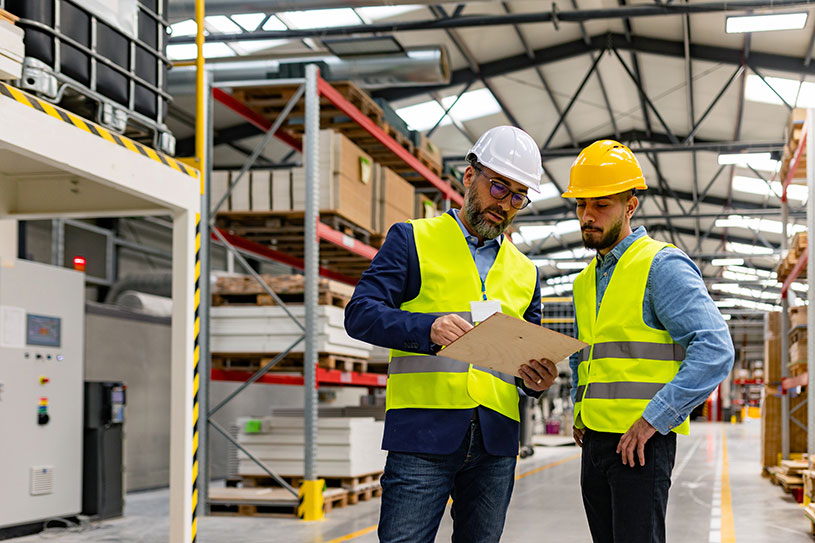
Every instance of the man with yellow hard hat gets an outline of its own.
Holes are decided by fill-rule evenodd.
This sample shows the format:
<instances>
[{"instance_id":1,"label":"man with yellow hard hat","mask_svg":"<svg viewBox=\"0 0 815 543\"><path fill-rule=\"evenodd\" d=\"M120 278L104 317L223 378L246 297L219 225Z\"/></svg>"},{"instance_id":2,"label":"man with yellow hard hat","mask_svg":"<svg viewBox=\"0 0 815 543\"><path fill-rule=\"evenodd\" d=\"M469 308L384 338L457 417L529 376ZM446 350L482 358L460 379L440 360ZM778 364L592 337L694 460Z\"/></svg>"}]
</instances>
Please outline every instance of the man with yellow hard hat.
<instances>
[{"instance_id":1,"label":"man with yellow hard hat","mask_svg":"<svg viewBox=\"0 0 815 543\"><path fill-rule=\"evenodd\" d=\"M569 187L562 197L575 198L584 246L597 251L597 256L576 278L573 286L577 337L590 345L570 358L575 423L574 440L583 448L581 474L582 497L594 543L644 543L665 541L665 515L676 450L676 434L689 434L688 414L707 397L732 370L734 351L728 327L707 291L699 269L687 255L672 245L649 238L643 226L632 229L630 222L639 204L635 191L647 188L640 165L631 150L616 141L602 140L584 149L571 166Z\"/></svg>"}]
</instances>

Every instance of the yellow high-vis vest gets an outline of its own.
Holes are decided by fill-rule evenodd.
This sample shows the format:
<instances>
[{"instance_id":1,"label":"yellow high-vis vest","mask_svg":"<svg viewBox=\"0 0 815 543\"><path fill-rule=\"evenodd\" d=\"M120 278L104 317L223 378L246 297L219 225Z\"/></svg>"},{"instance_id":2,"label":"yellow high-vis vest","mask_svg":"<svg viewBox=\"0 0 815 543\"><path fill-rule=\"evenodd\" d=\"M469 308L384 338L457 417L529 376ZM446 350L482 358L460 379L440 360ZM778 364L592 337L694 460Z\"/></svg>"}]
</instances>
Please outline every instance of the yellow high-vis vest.
<instances>
[{"instance_id":1,"label":"yellow high-vis vest","mask_svg":"<svg viewBox=\"0 0 815 543\"><path fill-rule=\"evenodd\" d=\"M635 241L623 254L616 265L599 309L597 305L596 286L596 258L574 281L574 297L579 339L589 344L580 354L580 363L578 367L578 387L574 412L575 426L604 432L625 433L642 414L647 405L660 389L674 378L685 356L684 347L675 343L668 332L647 326L643 318L643 304L646 284L653 259L660 250L671 245L645 236ZM689 434L688 419L671 430L679 434Z\"/></svg>"},{"instance_id":2,"label":"yellow high-vis vest","mask_svg":"<svg viewBox=\"0 0 815 543\"><path fill-rule=\"evenodd\" d=\"M386 392L386 410L411 408L442 409L466 409L482 405L519 422L518 395L514 376L475 367L440 355L432 356L391 349ZM411 221L420 269L421 285L417 297L400 305L404 311L442 315L455 313L470 321L470 302L483 299L481 279L465 238L455 218L446 213L438 217ZM484 283L484 291L488 300L500 301L502 313L522 319L531 302L537 280L537 267L508 240L504 240Z\"/></svg>"}]
</instances>

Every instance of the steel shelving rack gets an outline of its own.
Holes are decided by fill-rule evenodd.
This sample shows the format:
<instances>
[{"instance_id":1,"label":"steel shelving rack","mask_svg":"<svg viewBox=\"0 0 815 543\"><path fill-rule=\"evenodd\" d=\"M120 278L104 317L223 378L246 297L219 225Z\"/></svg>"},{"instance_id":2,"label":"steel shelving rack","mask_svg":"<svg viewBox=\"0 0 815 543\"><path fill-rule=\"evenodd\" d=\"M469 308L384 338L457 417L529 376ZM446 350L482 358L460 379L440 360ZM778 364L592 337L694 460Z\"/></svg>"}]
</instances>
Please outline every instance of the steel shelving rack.
<instances>
[{"instance_id":1,"label":"steel shelving rack","mask_svg":"<svg viewBox=\"0 0 815 543\"><path fill-rule=\"evenodd\" d=\"M201 292L202 320L201 328L202 390L201 412L207 429L212 428L242 450L242 446L210 417L251 383L304 385L305 480L315 480L317 399L316 388L322 385L381 388L386 385L387 375L329 370L317 367L317 354L313 349L316 327L318 275L355 285L357 278L319 265L320 247L326 244L342 249L347 255L368 262L375 256L376 249L319 221L319 194L318 177L320 98L326 99L417 173L423 181L440 192L447 210L454 204L462 205L463 198L448 181L444 181L386 133L320 76L317 65L307 65L304 79L234 81L215 84L210 73L205 73L204 105L206 132L206 217L202 217L202 239L210 239L224 246L281 306L286 307L249 265L243 256L285 264L305 271L305 322L301 323L289 313L304 333L286 351L256 372L210 369L209 328L205 320L209 319L210 289ZM212 164L211 157L213 142L212 120L214 101L222 104L241 116L266 134L229 188L230 192L250 168L271 137L276 137L301 153L305 147L306 199L304 255L302 259L230 233L215 226L213 217L226 196L213 208L208 196ZM225 90L245 87L300 84L301 86L273 122L257 113ZM269 370L300 341L305 341L303 375L270 374ZM302 96L305 101L305 131L302 142L281 129L284 120ZM210 408L207 395L210 380L243 382L235 391L216 406ZM209 475L208 462L205 456L202 462L204 476L199 481L199 502L207 513ZM262 469L297 498L297 491L259 462ZM200 275L209 277L209 260L204 258ZM207 451L207 434L202 432L201 450Z\"/></svg>"},{"instance_id":2,"label":"steel shelving rack","mask_svg":"<svg viewBox=\"0 0 815 543\"><path fill-rule=\"evenodd\" d=\"M808 391L815 390L815 371L810 370L795 377L789 377L789 307L788 294L792 284L807 265L807 277L811 278L815 272L815 244L808 242L806 251L802 253L798 261L784 281L781 290L782 313L781 320L781 355L782 439L782 457L787 460L790 456L789 422L801 424L790 411L789 400L789 390L806 385ZM782 251L789 250L789 243L787 229L789 217L789 209L787 197L787 189L794 178L804 154L808 157L806 164L806 175L808 191L806 223L808 232L815 232L815 201L812 197L813 180L815 180L815 165L811 159L815 154L815 138L808 137L808 133L815 124L815 109L808 109L801 133L800 142L791 159L789 170L782 183ZM815 360L815 320L815 293L812 288L808 289L807 326L807 361ZM815 454L815 401L810 394L806 403L807 409L807 452L811 455Z\"/></svg>"}]
</instances>

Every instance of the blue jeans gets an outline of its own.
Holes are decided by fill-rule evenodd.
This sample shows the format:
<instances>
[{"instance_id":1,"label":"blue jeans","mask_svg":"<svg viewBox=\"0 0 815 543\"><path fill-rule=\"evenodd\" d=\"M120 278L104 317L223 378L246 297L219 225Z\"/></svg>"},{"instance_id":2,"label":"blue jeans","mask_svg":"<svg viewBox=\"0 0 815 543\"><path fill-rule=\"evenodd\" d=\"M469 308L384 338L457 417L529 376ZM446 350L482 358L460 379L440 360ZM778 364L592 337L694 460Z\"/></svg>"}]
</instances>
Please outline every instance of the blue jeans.
<instances>
[{"instance_id":1,"label":"blue jeans","mask_svg":"<svg viewBox=\"0 0 815 543\"><path fill-rule=\"evenodd\" d=\"M588 522L594 543L666 543L665 518L672 471L676 453L676 434L672 432L667 435L656 433L647 441L644 448L645 466L640 466L636 454L634 467L624 466L620 455L615 452L622 434L598 432L587 429L583 441L581 476L582 495Z\"/></svg>"},{"instance_id":2,"label":"blue jeans","mask_svg":"<svg viewBox=\"0 0 815 543\"><path fill-rule=\"evenodd\" d=\"M449 497L453 497L452 514L454 526L452 543L497 543L500 539L513 487L516 457L493 456L485 453L479 422L474 420L461 444L456 451L448 455L389 452L381 482L383 491L378 532L380 543L433 543Z\"/></svg>"}]
</instances>

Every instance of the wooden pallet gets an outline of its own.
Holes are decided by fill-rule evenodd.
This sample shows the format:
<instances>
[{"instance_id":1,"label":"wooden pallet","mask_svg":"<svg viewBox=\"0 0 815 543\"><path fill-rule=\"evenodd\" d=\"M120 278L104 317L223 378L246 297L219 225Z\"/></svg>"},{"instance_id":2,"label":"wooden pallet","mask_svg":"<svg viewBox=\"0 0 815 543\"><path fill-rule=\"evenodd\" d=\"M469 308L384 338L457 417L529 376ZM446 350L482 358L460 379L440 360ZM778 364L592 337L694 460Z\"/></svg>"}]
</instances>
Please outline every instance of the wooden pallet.
<instances>
[{"instance_id":1,"label":"wooden pallet","mask_svg":"<svg viewBox=\"0 0 815 543\"><path fill-rule=\"evenodd\" d=\"M234 90L233 95L255 112L271 120L276 118L296 92L300 85L286 85L282 86L266 86L250 87ZM382 126L384 122L384 114L381 108L371 97L352 82L335 82L331 84L347 100L378 126ZM320 98L320 110L321 126L325 128L330 127L332 123L348 122L351 120L346 115L326 98ZM284 123L284 129L300 137L304 131L305 100L301 97Z\"/></svg>"},{"instance_id":2,"label":"wooden pallet","mask_svg":"<svg viewBox=\"0 0 815 543\"><path fill-rule=\"evenodd\" d=\"M287 211L283 212L265 212L229 212L219 213L216 219L216 225L237 235L266 246L272 249L303 260L305 255L305 241L304 212ZM324 240L320 240L320 256L321 266L334 270L351 277L359 277L370 265L370 259L350 252L346 249ZM371 233L364 229L355 225L337 213L321 211L321 222L328 224L353 240L366 244L370 243Z\"/></svg>"},{"instance_id":3,"label":"wooden pallet","mask_svg":"<svg viewBox=\"0 0 815 543\"><path fill-rule=\"evenodd\" d=\"M779 176L780 180L784 181L789 173L794 155L800 145L804 120L806 119L806 109L800 108L796 108L791 113L788 120L786 130L786 143L782 155L782 164ZM800 160L794 173L792 183L806 184L806 149L804 149Z\"/></svg>"},{"instance_id":4,"label":"wooden pallet","mask_svg":"<svg viewBox=\"0 0 815 543\"><path fill-rule=\"evenodd\" d=\"M293 239L302 239L304 231L305 211L231 211L217 213L216 225L239 235L256 241L259 239L284 242ZM366 244L370 244L371 231L355 224L340 213L333 210L320 210L320 221L338 231Z\"/></svg>"},{"instance_id":5,"label":"wooden pallet","mask_svg":"<svg viewBox=\"0 0 815 543\"><path fill-rule=\"evenodd\" d=\"M358 492L368 491L369 489L381 488L379 481L382 471L352 477L342 476L320 476L319 478L325 480L326 486L330 489L342 488L347 491ZM250 475L238 475L241 483L246 488L261 488L277 486L277 483L270 477L266 475L248 474ZM304 480L303 475L279 475L280 478L284 480L292 486L298 488Z\"/></svg>"},{"instance_id":6,"label":"wooden pallet","mask_svg":"<svg viewBox=\"0 0 815 543\"><path fill-rule=\"evenodd\" d=\"M298 499L282 488L266 488L224 488L210 489L210 513L219 516L233 516L288 517L297 515ZM333 489L329 488L324 491L324 509L327 514L333 509L345 507L350 503L348 492L343 489Z\"/></svg>"},{"instance_id":7,"label":"wooden pallet","mask_svg":"<svg viewBox=\"0 0 815 543\"><path fill-rule=\"evenodd\" d=\"M788 252L780 262L776 270L778 281L784 282L803 254L805 254L807 249L808 237L806 232L799 232L794 236ZM799 278L803 279L807 277L807 266L804 266L799 274Z\"/></svg>"},{"instance_id":8,"label":"wooden pallet","mask_svg":"<svg viewBox=\"0 0 815 543\"><path fill-rule=\"evenodd\" d=\"M256 371L275 359L276 353L212 353L212 369L247 371ZM324 369L366 373L368 368L367 359L343 355L319 353L317 366ZM275 372L296 372L301 373L303 369L303 353L290 353L268 371Z\"/></svg>"},{"instance_id":9,"label":"wooden pallet","mask_svg":"<svg viewBox=\"0 0 815 543\"><path fill-rule=\"evenodd\" d=\"M223 276L218 278L213 293L212 306L231 305L276 305L274 298L266 292L254 277L248 276ZM261 277L266 285L286 304L304 304L305 290L304 276L295 274L276 276L264 274ZM319 305L331 305L344 308L353 294L354 287L320 277L319 284L318 301Z\"/></svg>"}]
</instances>

